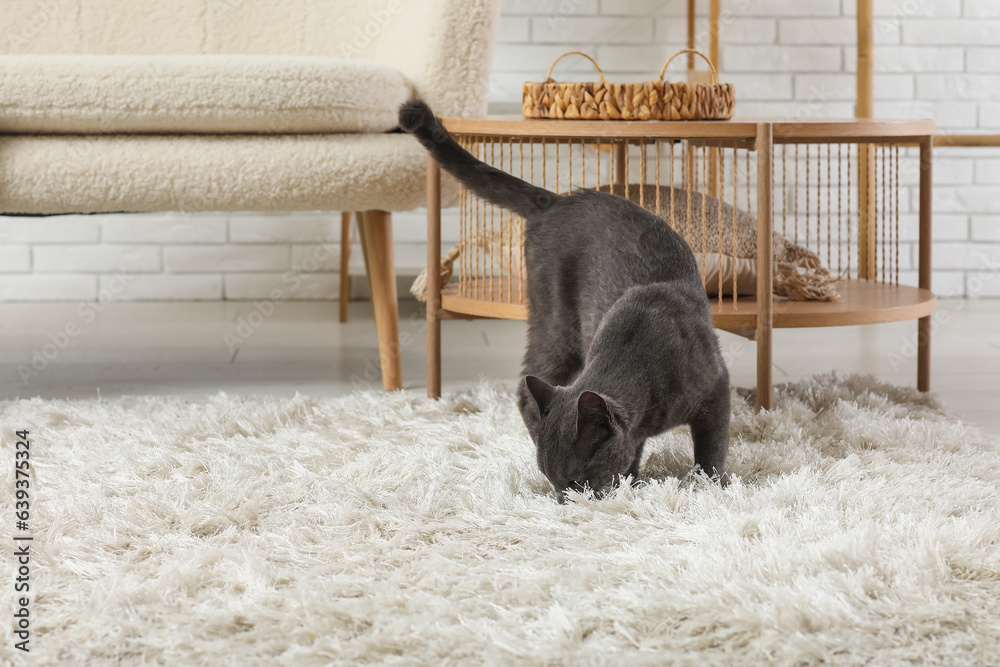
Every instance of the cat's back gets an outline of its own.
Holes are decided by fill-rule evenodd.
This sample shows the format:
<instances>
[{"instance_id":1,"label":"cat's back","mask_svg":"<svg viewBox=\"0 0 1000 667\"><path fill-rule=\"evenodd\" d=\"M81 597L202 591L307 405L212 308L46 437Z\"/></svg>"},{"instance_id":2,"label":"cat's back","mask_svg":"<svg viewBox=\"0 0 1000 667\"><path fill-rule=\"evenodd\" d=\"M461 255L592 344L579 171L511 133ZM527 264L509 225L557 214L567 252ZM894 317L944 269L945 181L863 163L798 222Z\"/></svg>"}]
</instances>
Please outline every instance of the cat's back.
<instances>
[{"instance_id":1,"label":"cat's back","mask_svg":"<svg viewBox=\"0 0 1000 667\"><path fill-rule=\"evenodd\" d=\"M655 347L663 349L688 350L701 347L711 351L718 347L708 301L702 286L672 283L654 283L629 287L608 311L602 323L599 335L604 343L612 347L628 347L639 341L649 344L660 341Z\"/></svg>"},{"instance_id":2,"label":"cat's back","mask_svg":"<svg viewBox=\"0 0 1000 667\"><path fill-rule=\"evenodd\" d=\"M626 290L602 319L588 354L587 363L597 375L625 372L639 376L654 368L657 379L648 381L661 385L668 385L671 391L689 390L695 398L723 381L728 382L728 374L711 318L710 308L703 287L663 283L630 287Z\"/></svg>"},{"instance_id":3,"label":"cat's back","mask_svg":"<svg viewBox=\"0 0 1000 667\"><path fill-rule=\"evenodd\" d=\"M529 222L526 244L530 271L533 258L538 267L553 272L572 273L590 284L599 283L619 293L633 285L676 280L701 279L691 248L661 219L625 198L592 190L579 190L565 197L536 219Z\"/></svg>"}]
</instances>

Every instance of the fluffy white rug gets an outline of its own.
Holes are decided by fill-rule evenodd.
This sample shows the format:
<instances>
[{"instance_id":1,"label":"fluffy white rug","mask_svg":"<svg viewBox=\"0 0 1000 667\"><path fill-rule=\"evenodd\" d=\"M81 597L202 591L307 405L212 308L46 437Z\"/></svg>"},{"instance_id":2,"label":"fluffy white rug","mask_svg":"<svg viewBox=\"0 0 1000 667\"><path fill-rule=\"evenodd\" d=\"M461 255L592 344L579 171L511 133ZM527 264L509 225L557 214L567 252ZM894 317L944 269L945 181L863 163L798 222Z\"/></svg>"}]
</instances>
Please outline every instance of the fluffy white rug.
<instances>
[{"instance_id":1,"label":"fluffy white rug","mask_svg":"<svg viewBox=\"0 0 1000 667\"><path fill-rule=\"evenodd\" d=\"M762 664L978 664L1000 662L1000 443L953 418L931 398L860 376L826 375L777 389L777 409L759 416L743 401L735 401L731 469L740 479L724 491L686 473L692 457L688 434L675 432L650 445L643 469L647 484L559 506L538 470L509 387L488 384L432 402L414 393L363 393L331 400L243 398L221 395L203 404L153 398L67 402L32 400L0 403L6 466L13 460L11 430L31 428L38 499L35 516L33 632L31 660L13 650L8 621L1 656L15 664L116 663L191 664ZM5 606L13 597L11 548L5 548ZM2 515L13 521L11 483L2 497Z\"/></svg>"}]
</instances>

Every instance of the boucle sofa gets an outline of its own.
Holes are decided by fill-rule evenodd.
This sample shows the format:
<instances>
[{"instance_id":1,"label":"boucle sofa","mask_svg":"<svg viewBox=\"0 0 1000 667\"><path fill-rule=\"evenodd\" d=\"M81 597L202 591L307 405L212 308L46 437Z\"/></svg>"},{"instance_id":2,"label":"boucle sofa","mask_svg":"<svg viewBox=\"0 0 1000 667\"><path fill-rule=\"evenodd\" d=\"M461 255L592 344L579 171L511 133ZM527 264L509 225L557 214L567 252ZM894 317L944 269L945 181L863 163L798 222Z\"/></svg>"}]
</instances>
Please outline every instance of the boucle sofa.
<instances>
[{"instance_id":1,"label":"boucle sofa","mask_svg":"<svg viewBox=\"0 0 1000 667\"><path fill-rule=\"evenodd\" d=\"M421 207L425 201L426 153L409 135L393 132L398 104L415 94L444 116L484 112L500 0L37 0L0 0L0 212L39 214L138 211L266 211L320 210L357 212L375 308L384 385L389 389L401 387L391 213ZM452 201L457 188L446 182L442 197Z\"/></svg>"}]
</instances>

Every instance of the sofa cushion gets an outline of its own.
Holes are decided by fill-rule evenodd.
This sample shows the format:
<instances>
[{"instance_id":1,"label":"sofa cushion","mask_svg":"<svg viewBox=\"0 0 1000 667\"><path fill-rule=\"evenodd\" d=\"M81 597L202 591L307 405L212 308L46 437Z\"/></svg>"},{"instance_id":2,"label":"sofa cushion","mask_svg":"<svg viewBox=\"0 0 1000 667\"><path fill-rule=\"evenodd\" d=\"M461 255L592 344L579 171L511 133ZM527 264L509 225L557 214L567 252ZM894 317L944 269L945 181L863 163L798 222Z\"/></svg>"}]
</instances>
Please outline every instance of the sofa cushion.
<instances>
[{"instance_id":1,"label":"sofa cushion","mask_svg":"<svg viewBox=\"0 0 1000 667\"><path fill-rule=\"evenodd\" d=\"M83 212L154 211L295 211L299 210L362 211L370 210L407 211L425 204L427 153L410 134L394 133L227 135L190 134L169 136L150 134L108 135L0 135L0 212L45 214ZM450 177L442 176L442 206L456 203L458 187Z\"/></svg>"},{"instance_id":2,"label":"sofa cushion","mask_svg":"<svg viewBox=\"0 0 1000 667\"><path fill-rule=\"evenodd\" d=\"M317 57L232 55L176 56L120 56L26 55L0 57L0 133L286 133L385 132L396 127L397 109L411 94L410 86L399 72L388 66L364 61Z\"/></svg>"}]
</instances>

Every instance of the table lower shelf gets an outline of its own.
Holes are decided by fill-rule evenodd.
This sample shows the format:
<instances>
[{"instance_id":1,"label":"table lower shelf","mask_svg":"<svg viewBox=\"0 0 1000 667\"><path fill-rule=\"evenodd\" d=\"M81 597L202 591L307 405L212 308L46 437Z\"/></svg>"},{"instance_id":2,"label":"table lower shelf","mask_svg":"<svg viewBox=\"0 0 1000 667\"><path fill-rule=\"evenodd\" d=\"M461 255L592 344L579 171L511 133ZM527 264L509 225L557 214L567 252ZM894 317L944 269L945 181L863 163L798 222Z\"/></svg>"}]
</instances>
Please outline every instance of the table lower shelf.
<instances>
[{"instance_id":1,"label":"table lower shelf","mask_svg":"<svg viewBox=\"0 0 1000 667\"><path fill-rule=\"evenodd\" d=\"M915 319L932 314L936 308L936 297L932 292L914 287L891 285L872 281L851 279L840 281L835 285L842 298L834 302L774 300L773 328L782 328L843 326L882 323ZM442 309L449 315L461 317L527 320L527 305L510 301L512 295L515 302L520 294L520 284L515 278L512 282L485 279L470 281L465 292L470 295L477 294L478 298L460 295L457 282L448 283L442 291ZM735 304L731 298L711 299L713 322L717 328L739 330L756 328L757 303L755 297L738 297Z\"/></svg>"}]
</instances>

